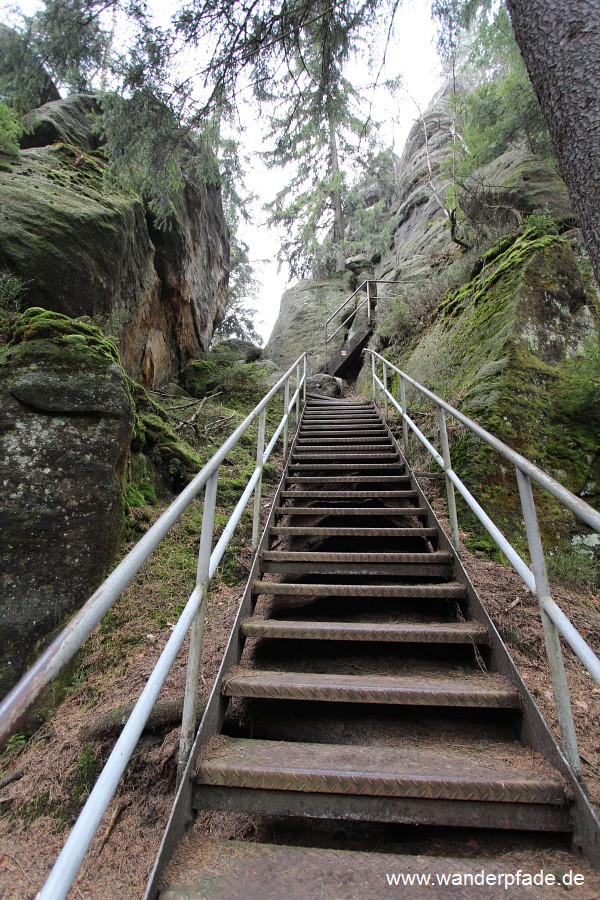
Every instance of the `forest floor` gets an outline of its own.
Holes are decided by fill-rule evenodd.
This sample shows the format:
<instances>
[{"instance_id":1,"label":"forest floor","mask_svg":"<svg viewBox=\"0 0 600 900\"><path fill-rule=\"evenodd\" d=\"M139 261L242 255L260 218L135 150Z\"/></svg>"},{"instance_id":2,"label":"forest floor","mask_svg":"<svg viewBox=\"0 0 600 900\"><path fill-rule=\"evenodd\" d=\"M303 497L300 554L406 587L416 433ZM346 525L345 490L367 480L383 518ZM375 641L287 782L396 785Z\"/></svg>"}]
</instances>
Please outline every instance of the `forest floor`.
<instances>
[{"instance_id":1,"label":"forest floor","mask_svg":"<svg viewBox=\"0 0 600 900\"><path fill-rule=\"evenodd\" d=\"M136 700L170 634L190 589L201 508L197 503L174 529L164 548L156 552L80 653L67 695L48 721L28 739L16 737L1 759L0 779L19 775L0 790L0 897L4 900L30 900L43 883L115 739L90 740L87 731L103 714ZM174 794L179 728L173 728L143 735L69 897L78 898L131 898L141 896L168 818ZM537 602L513 570L465 549L461 555L466 569L553 732L558 733L552 689L546 662ZM200 690L201 702L205 702L215 677L243 589L250 562L249 523L242 521L242 534L212 584L208 605ZM568 650L565 660L585 778L591 801L600 809L600 691ZM593 647L600 645L600 612L598 595L555 585L555 599ZM527 856L531 868L574 868L586 874L586 889L573 889L573 896L584 899L600 896L600 880L584 862L560 851L539 849ZM263 836L255 818L204 813L199 820L203 833L211 837ZM183 696L187 643L181 651L159 699L170 700ZM479 856L492 852L474 838L466 842L461 852ZM439 853L457 856L458 849L440 845ZM432 501L443 519L443 503L434 496ZM266 518L271 499L265 491L263 513ZM270 481L270 495L274 495L275 481Z\"/></svg>"}]
</instances>

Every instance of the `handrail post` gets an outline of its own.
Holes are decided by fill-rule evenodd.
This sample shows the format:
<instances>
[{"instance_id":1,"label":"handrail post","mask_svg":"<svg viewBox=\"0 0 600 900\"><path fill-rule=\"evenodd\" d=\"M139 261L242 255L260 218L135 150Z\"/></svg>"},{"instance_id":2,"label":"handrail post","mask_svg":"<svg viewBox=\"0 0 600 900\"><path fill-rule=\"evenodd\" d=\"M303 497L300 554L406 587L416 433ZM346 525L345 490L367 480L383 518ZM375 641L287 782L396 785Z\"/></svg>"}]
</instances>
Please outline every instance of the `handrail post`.
<instances>
[{"instance_id":1,"label":"handrail post","mask_svg":"<svg viewBox=\"0 0 600 900\"><path fill-rule=\"evenodd\" d=\"M368 279L366 284L367 292L367 320L369 327L371 323L371 283Z\"/></svg>"},{"instance_id":2,"label":"handrail post","mask_svg":"<svg viewBox=\"0 0 600 900\"><path fill-rule=\"evenodd\" d=\"M389 404L387 392L388 391L387 376L387 366L384 360L382 364L382 374L384 403L384 417L387 424L389 417Z\"/></svg>"},{"instance_id":3,"label":"handrail post","mask_svg":"<svg viewBox=\"0 0 600 900\"><path fill-rule=\"evenodd\" d=\"M295 375L296 373L296 404L295 408L296 422L296 429L299 425L300 415L300 382L301 378L300 373L300 367L299 362L296 366Z\"/></svg>"},{"instance_id":4,"label":"handrail post","mask_svg":"<svg viewBox=\"0 0 600 900\"><path fill-rule=\"evenodd\" d=\"M531 565L535 581L535 591L540 607L547 657L553 683L557 714L562 740L562 750L576 777L581 781L582 773L568 687L565 672L558 630L543 608L543 600L551 598L544 554L538 524L530 478L516 466L515 467L531 560Z\"/></svg>"},{"instance_id":5,"label":"handrail post","mask_svg":"<svg viewBox=\"0 0 600 900\"><path fill-rule=\"evenodd\" d=\"M266 408L259 413L257 440L256 464L261 470L254 493L253 523L252 534L252 550L255 551L258 545L259 538L262 488L262 480L263 460L265 441L266 419Z\"/></svg>"},{"instance_id":6,"label":"handrail post","mask_svg":"<svg viewBox=\"0 0 600 900\"><path fill-rule=\"evenodd\" d=\"M378 387L376 379L376 366L375 355L371 353L372 367L372 375L373 397L373 401L376 407L377 405L377 391Z\"/></svg>"},{"instance_id":7,"label":"handrail post","mask_svg":"<svg viewBox=\"0 0 600 900\"><path fill-rule=\"evenodd\" d=\"M285 383L284 392L284 420L283 443L283 455L284 461L287 457L289 438L289 405L290 407L289 397L290 387L288 378Z\"/></svg>"},{"instance_id":8,"label":"handrail post","mask_svg":"<svg viewBox=\"0 0 600 900\"><path fill-rule=\"evenodd\" d=\"M202 602L190 628L190 639L181 731L177 779L179 783L184 771L195 737L198 700L198 687L208 591L210 560L212 549L219 468L206 482L197 570L196 585L201 587L203 592Z\"/></svg>"},{"instance_id":9,"label":"handrail post","mask_svg":"<svg viewBox=\"0 0 600 900\"><path fill-rule=\"evenodd\" d=\"M303 398L303 403L306 404L306 390L307 368L307 356L308 355L304 354L303 359L303 392L302 390Z\"/></svg>"},{"instance_id":10,"label":"handrail post","mask_svg":"<svg viewBox=\"0 0 600 900\"><path fill-rule=\"evenodd\" d=\"M453 484L449 477L448 472L451 468L451 458L444 410L438 405L438 415L440 436L444 466L446 486L449 519L450 523L452 542L456 551L460 556L460 541L455 494Z\"/></svg>"},{"instance_id":11,"label":"handrail post","mask_svg":"<svg viewBox=\"0 0 600 900\"><path fill-rule=\"evenodd\" d=\"M400 403L402 411L403 429L403 443L404 455L406 463L409 464L409 435L408 424L406 420L407 411L406 410L406 387L404 377L400 374L400 390L401 396Z\"/></svg>"}]
</instances>

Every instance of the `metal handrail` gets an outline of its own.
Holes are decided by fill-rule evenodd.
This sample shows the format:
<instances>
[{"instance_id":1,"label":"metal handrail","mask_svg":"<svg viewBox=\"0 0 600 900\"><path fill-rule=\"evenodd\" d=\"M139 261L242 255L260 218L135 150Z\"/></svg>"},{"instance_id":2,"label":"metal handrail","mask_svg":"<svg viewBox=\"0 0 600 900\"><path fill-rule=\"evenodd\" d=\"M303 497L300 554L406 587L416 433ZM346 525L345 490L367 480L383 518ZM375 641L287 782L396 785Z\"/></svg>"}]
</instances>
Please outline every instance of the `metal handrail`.
<instances>
[{"instance_id":1,"label":"metal handrail","mask_svg":"<svg viewBox=\"0 0 600 900\"><path fill-rule=\"evenodd\" d=\"M372 301L376 298L371 295L371 285L388 284L399 284L403 282L393 280L373 279L367 279L361 283L351 295L343 301L324 323L324 354L325 364L327 364L327 352L329 342L334 338L347 322L353 318L367 304L367 315L369 323L371 319L371 307ZM328 325L338 314L346 306L351 302L356 295L365 288L366 286L366 297L358 306L354 308L331 335L328 335Z\"/></svg>"},{"instance_id":2,"label":"metal handrail","mask_svg":"<svg viewBox=\"0 0 600 900\"><path fill-rule=\"evenodd\" d=\"M458 521L454 490L456 488L539 602L549 665L552 677L564 754L577 777L581 779L581 768L559 637L563 637L595 680L600 686L600 660L563 612L551 597L543 548L538 525L531 482L538 484L592 528L600 534L600 513L496 437L395 366L374 350L366 349L365 353L371 353L373 396L376 405L378 389L382 390L385 419L389 414L389 402L393 405L402 419L404 452L408 462L409 450L409 427L444 472L446 480L449 518L453 545L460 552ZM531 560L531 569L486 513L453 469L445 417L447 412L506 459L515 467L521 505ZM438 452L407 413L406 388L407 383L437 406L438 423L442 453ZM400 381L400 403L388 388L388 370L398 374ZM381 362L381 379L378 374L377 361Z\"/></svg>"},{"instance_id":3,"label":"metal handrail","mask_svg":"<svg viewBox=\"0 0 600 900\"><path fill-rule=\"evenodd\" d=\"M183 771L193 740L196 720L198 680L208 586L250 498L254 494L252 549L257 550L259 534L262 475L264 466L283 432L283 455L287 457L289 418L294 407L299 421L301 399L306 400L307 355L303 353L225 442L189 484L127 555L0 704L0 747L10 737L40 694L74 655L164 537L203 488L205 492L196 584L129 718L38 897L42 900L57 900L66 896L95 835L172 666L188 632L191 628L179 758L179 774ZM212 548L218 476L221 464L258 417L256 466L216 546ZM283 386L284 406L282 418L265 449L266 407ZM293 373L296 377L295 390L290 397L290 383Z\"/></svg>"}]
</instances>

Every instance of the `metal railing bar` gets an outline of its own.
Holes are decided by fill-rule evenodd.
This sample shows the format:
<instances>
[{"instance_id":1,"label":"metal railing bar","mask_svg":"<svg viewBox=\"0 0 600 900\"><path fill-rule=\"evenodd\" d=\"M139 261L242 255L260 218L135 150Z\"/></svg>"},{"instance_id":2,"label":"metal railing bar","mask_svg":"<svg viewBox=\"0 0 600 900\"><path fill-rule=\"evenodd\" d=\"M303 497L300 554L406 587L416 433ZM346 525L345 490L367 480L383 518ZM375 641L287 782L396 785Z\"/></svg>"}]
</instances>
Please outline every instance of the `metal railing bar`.
<instances>
[{"instance_id":1,"label":"metal railing bar","mask_svg":"<svg viewBox=\"0 0 600 900\"><path fill-rule=\"evenodd\" d=\"M540 603L548 616L553 622L563 637L594 679L598 686L600 686L600 661L588 644L582 637L565 614L551 597L544 597Z\"/></svg>"},{"instance_id":2,"label":"metal railing bar","mask_svg":"<svg viewBox=\"0 0 600 900\"><path fill-rule=\"evenodd\" d=\"M524 561L476 500L452 468L446 468L442 457L408 415L402 413L401 407L391 393L385 389L389 399L418 438L445 473L447 477L459 492L487 530L532 592L535 592L535 580L531 571ZM383 390L384 387L380 379L375 375L374 377Z\"/></svg>"},{"instance_id":3,"label":"metal railing bar","mask_svg":"<svg viewBox=\"0 0 600 900\"><path fill-rule=\"evenodd\" d=\"M511 462L518 467L534 481L563 503L595 530L600 532L600 513L572 493L516 451L509 447L473 420L433 393L396 367L375 351L367 350L404 378L419 391L444 409L490 446Z\"/></svg>"},{"instance_id":4,"label":"metal railing bar","mask_svg":"<svg viewBox=\"0 0 600 900\"><path fill-rule=\"evenodd\" d=\"M61 900L65 898L97 830L141 735L144 727L195 616L202 605L204 594L201 586L197 586L192 593L165 646L130 716L80 814L48 878L38 895L38 900Z\"/></svg>"},{"instance_id":5,"label":"metal railing bar","mask_svg":"<svg viewBox=\"0 0 600 900\"><path fill-rule=\"evenodd\" d=\"M385 280L372 278L374 279L367 279L361 283L349 297L344 300L325 322L325 326L342 310L345 305L353 299L355 295L361 291L368 283L385 284L403 284L404 282L396 280Z\"/></svg>"},{"instance_id":6,"label":"metal railing bar","mask_svg":"<svg viewBox=\"0 0 600 900\"><path fill-rule=\"evenodd\" d=\"M325 343L328 344L350 319L351 319L368 303L368 298L365 298L355 309L351 311L347 317L342 322L336 330L331 335L327 336L327 331L325 331Z\"/></svg>"},{"instance_id":7,"label":"metal railing bar","mask_svg":"<svg viewBox=\"0 0 600 900\"><path fill-rule=\"evenodd\" d=\"M204 617L204 608L209 584L222 558L234 531L262 474L264 464L289 418L289 407L266 451L260 455L263 461L258 463L215 548L211 551L217 483L220 464L235 444L232 439L236 435L240 437L256 416L261 414L283 382L288 387L290 374L299 364L298 360L230 437L194 480L198 481L205 471L210 472L200 485L206 483L206 488L197 573L197 583L126 724L40 894L39 898L64 898L67 894L135 748L140 736L190 627L197 630L197 652L193 658L191 651L184 706L188 707L188 720L194 704L189 695L197 693L197 679L194 674L199 666ZM188 752L183 752L180 758L180 773L184 770ZM304 357L304 374L298 389L306 382L306 361ZM182 722L182 746L185 741ZM289 387L286 393L286 407L289 396Z\"/></svg>"},{"instance_id":8,"label":"metal railing bar","mask_svg":"<svg viewBox=\"0 0 600 900\"><path fill-rule=\"evenodd\" d=\"M562 738L563 752L576 778L581 779L581 767L560 641L562 636L597 684L600 685L600 660L551 596L531 482L536 483L592 528L600 533L600 513L581 500L532 463L396 367L375 351L367 349L372 359L373 396L376 403L378 386L382 389L384 397L391 401L400 414L403 425L405 455L408 448L407 429L409 425L422 443L444 471L447 478L449 510L452 518L450 489L456 488L499 547L530 590L538 598L546 648L546 655L551 674L558 720ZM448 413L463 424L473 433L515 466L521 505L531 560L530 569L486 513L451 467L451 459L444 412ZM438 424L444 456L443 460L406 413L405 383L411 384L419 393L433 401L438 411ZM398 404L387 388L387 367L399 374L402 396L402 407ZM381 360L383 381L377 376L376 359ZM458 520L452 527L458 538Z\"/></svg>"},{"instance_id":9,"label":"metal railing bar","mask_svg":"<svg viewBox=\"0 0 600 900\"><path fill-rule=\"evenodd\" d=\"M11 736L47 685L55 679L63 667L70 661L162 540L202 489L253 421L267 405L294 371L297 361L279 380L181 493L92 595L0 704L0 747ZM305 363L304 376L306 378L306 359L303 353Z\"/></svg>"},{"instance_id":10,"label":"metal railing bar","mask_svg":"<svg viewBox=\"0 0 600 900\"><path fill-rule=\"evenodd\" d=\"M450 469L446 473L463 498L494 540L530 590L535 594L536 586L535 578L531 570L477 501L455 472Z\"/></svg>"},{"instance_id":11,"label":"metal railing bar","mask_svg":"<svg viewBox=\"0 0 600 900\"><path fill-rule=\"evenodd\" d=\"M410 427L420 441L427 449L430 454L440 466L443 470L444 466L444 462L442 457L433 445L429 441L414 422L408 415L403 413L400 405L391 393L384 386L381 380L375 374L374 379L379 385L385 393L390 401Z\"/></svg>"},{"instance_id":12,"label":"metal railing bar","mask_svg":"<svg viewBox=\"0 0 600 900\"><path fill-rule=\"evenodd\" d=\"M245 489L237 503L232 514L219 539L211 556L209 572L209 580L211 580L228 546L230 539L242 516L262 472L262 467L257 467L254 471Z\"/></svg>"}]
</instances>

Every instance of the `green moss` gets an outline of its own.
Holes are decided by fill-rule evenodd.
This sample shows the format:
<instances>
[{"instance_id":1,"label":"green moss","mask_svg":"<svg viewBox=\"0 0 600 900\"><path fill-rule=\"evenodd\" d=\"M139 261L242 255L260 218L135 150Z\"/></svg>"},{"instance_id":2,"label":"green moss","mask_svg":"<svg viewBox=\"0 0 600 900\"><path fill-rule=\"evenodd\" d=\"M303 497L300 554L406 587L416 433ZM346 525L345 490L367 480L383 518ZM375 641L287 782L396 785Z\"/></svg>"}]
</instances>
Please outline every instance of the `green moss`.
<instances>
[{"instance_id":1,"label":"green moss","mask_svg":"<svg viewBox=\"0 0 600 900\"><path fill-rule=\"evenodd\" d=\"M589 346L574 360L565 360L565 334L583 304L594 311L594 299L587 295L569 243L560 238L552 221L543 216L528 220L524 230L504 238L479 259L468 282L446 295L425 332L417 336L402 358L389 357L396 364L558 480L577 495L585 491L587 501L600 505L600 452L597 401L600 365ZM453 466L491 517L522 552L527 552L513 467L463 427L455 425L450 427ZM568 532L573 525L572 516L545 492L535 492L541 528L549 539ZM408 396L409 412L433 443L439 445L435 410L412 390ZM463 503L459 516L462 526L473 531L474 546L485 551L490 539Z\"/></svg>"},{"instance_id":2,"label":"green moss","mask_svg":"<svg viewBox=\"0 0 600 900\"><path fill-rule=\"evenodd\" d=\"M32 307L24 312L13 326L8 336L10 346L15 346L22 342L48 340L71 351L80 346L104 361L108 358L112 361L121 364L117 346L85 317L77 319L38 307Z\"/></svg>"},{"instance_id":3,"label":"green moss","mask_svg":"<svg viewBox=\"0 0 600 900\"><path fill-rule=\"evenodd\" d=\"M482 256L474 267L472 280L455 291L449 293L435 311L434 316L444 318L457 316L468 304L477 305L489 298L491 291L499 280L518 275L529 257L538 251L558 243L567 244L564 240L558 237L553 221L546 217L532 216L527 219L524 230L520 234L503 238Z\"/></svg>"}]
</instances>

